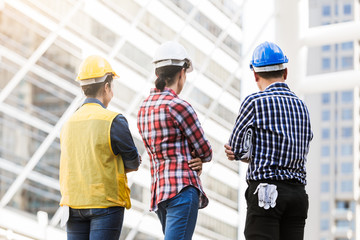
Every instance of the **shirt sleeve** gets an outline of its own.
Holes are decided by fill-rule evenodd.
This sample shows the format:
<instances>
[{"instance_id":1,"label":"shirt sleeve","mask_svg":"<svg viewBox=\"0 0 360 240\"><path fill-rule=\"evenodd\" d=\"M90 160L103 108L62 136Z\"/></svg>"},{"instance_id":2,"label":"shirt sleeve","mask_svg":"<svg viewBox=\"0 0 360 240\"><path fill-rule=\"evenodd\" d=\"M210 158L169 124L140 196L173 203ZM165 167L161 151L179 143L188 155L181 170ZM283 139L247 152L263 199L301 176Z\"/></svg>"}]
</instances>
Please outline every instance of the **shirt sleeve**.
<instances>
[{"instance_id":1,"label":"shirt sleeve","mask_svg":"<svg viewBox=\"0 0 360 240\"><path fill-rule=\"evenodd\" d=\"M191 147L191 151L195 150L196 156L200 158L204 162L211 161L212 157L212 151L211 146L209 142L205 137L204 132L198 119L197 115L192 107L189 103L184 101L178 102L170 105L170 113L173 117L178 125L180 129L184 134L187 140Z\"/></svg>"},{"instance_id":2,"label":"shirt sleeve","mask_svg":"<svg viewBox=\"0 0 360 240\"><path fill-rule=\"evenodd\" d=\"M247 128L253 124L254 116L254 111L251 98L246 98L242 104L240 108L238 117L237 118L233 129L229 140L229 144L231 147L233 152L234 152L236 160L240 160L239 155L244 150L242 149L244 137L245 131L246 133Z\"/></svg>"},{"instance_id":3,"label":"shirt sleeve","mask_svg":"<svg viewBox=\"0 0 360 240\"><path fill-rule=\"evenodd\" d=\"M115 155L121 154L123 160L125 169L137 169L140 164L140 156L134 143L131 133L129 129L127 120L123 115L119 114L115 118L112 123L110 131L111 145Z\"/></svg>"}]
</instances>

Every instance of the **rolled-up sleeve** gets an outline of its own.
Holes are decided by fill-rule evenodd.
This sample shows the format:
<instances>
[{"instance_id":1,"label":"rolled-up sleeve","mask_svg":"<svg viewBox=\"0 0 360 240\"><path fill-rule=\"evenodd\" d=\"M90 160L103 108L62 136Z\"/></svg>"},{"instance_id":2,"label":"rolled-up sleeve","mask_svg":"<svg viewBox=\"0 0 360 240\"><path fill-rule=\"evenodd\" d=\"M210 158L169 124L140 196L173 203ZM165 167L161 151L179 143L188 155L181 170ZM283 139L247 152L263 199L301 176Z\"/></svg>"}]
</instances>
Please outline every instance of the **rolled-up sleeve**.
<instances>
[{"instance_id":1,"label":"rolled-up sleeve","mask_svg":"<svg viewBox=\"0 0 360 240\"><path fill-rule=\"evenodd\" d=\"M231 147L233 152L234 152L236 160L240 160L240 155L243 151L242 147L243 145L244 135L248 126L251 126L254 118L254 115L252 103L251 99L247 98L246 98L242 104L240 108L238 117L237 118L232 132L229 140L229 144Z\"/></svg>"},{"instance_id":2,"label":"rolled-up sleeve","mask_svg":"<svg viewBox=\"0 0 360 240\"><path fill-rule=\"evenodd\" d=\"M126 119L123 115L119 114L114 119L110 130L111 146L115 155L121 154L123 160L125 169L137 169L140 164L140 156L135 145Z\"/></svg>"}]
</instances>

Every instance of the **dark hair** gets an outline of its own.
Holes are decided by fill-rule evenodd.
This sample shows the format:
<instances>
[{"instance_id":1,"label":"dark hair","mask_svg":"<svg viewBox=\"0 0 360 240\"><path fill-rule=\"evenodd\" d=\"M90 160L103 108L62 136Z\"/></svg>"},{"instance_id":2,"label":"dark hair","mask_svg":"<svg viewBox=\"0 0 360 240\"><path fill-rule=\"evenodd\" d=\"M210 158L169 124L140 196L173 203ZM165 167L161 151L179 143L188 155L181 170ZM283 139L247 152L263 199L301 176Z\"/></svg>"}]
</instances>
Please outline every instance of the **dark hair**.
<instances>
[{"instance_id":1,"label":"dark hair","mask_svg":"<svg viewBox=\"0 0 360 240\"><path fill-rule=\"evenodd\" d=\"M257 74L261 77L265 79L278 78L282 77L284 75L285 71L285 69L282 69L282 70L267 72L257 72Z\"/></svg>"},{"instance_id":2,"label":"dark hair","mask_svg":"<svg viewBox=\"0 0 360 240\"><path fill-rule=\"evenodd\" d=\"M113 80L113 76L108 74L104 82L88 85L82 86L82 89L85 95L85 96L90 97L96 97L101 89L105 86L106 83L109 83L109 87L111 88L111 83Z\"/></svg>"},{"instance_id":3,"label":"dark hair","mask_svg":"<svg viewBox=\"0 0 360 240\"><path fill-rule=\"evenodd\" d=\"M184 68L185 70L189 68L190 66L186 61L183 66L180 66L172 65L160 67L155 69L155 73L158 77L155 82L155 84L156 88L162 91L164 90L165 86L168 86L173 84L175 80L174 76Z\"/></svg>"}]
</instances>

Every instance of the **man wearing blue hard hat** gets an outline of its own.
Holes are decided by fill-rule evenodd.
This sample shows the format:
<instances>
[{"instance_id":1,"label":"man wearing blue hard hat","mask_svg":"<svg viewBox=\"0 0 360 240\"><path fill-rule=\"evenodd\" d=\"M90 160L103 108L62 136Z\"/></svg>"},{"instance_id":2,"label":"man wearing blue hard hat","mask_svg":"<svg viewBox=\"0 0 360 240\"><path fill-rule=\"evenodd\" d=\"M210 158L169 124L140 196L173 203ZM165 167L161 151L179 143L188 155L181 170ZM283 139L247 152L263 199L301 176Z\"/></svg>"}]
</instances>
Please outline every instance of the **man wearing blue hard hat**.
<instances>
[{"instance_id":1,"label":"man wearing blue hard hat","mask_svg":"<svg viewBox=\"0 0 360 240\"><path fill-rule=\"evenodd\" d=\"M308 196L305 191L306 179L306 159L309 149L309 143L312 139L313 135L311 128L309 115L306 105L291 91L286 83L288 69L287 68L288 59L278 45L270 42L264 42L255 48L249 68L254 72L254 77L260 91L246 97L240 108L238 116L228 144L225 144L225 152L229 160L238 160L248 163L248 168L246 178L248 185L245 195L248 207L244 232L246 239L270 239L283 240L287 239L298 240L303 239L305 222L308 210Z\"/></svg>"}]
</instances>

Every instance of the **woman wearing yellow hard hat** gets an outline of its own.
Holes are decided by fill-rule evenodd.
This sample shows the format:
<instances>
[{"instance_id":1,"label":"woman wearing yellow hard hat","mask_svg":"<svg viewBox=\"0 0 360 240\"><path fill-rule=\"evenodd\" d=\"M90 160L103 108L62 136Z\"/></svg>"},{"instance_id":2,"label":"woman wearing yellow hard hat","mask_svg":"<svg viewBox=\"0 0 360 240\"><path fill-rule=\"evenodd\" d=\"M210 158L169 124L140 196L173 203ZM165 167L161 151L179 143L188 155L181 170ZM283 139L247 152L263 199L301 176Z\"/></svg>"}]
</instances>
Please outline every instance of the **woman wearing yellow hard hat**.
<instances>
[{"instance_id":1,"label":"woman wearing yellow hard hat","mask_svg":"<svg viewBox=\"0 0 360 240\"><path fill-rule=\"evenodd\" d=\"M124 208L130 209L130 190L127 184L126 172L136 171L140 165L141 159L135 146L126 119L123 115L106 109L113 96L112 82L114 77L118 77L106 59L99 56L90 56L84 60L80 67L77 79L86 97L84 104L76 111L64 125L61 132L60 188L62 197L60 203L64 210L63 212L62 225L66 223L68 239L114 239L118 240L121 232L124 214Z\"/></svg>"}]
</instances>

